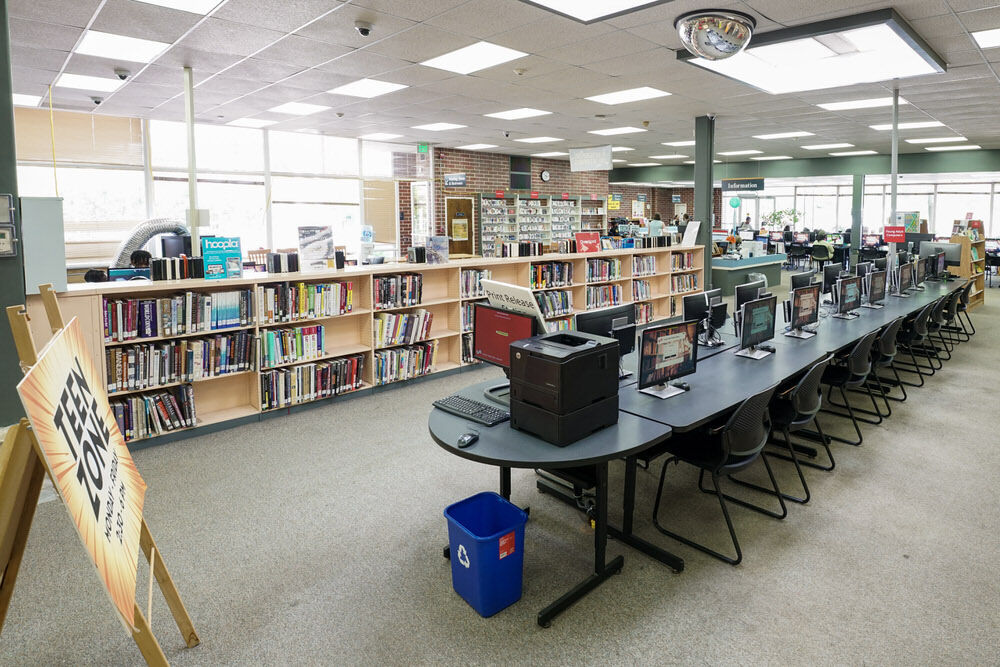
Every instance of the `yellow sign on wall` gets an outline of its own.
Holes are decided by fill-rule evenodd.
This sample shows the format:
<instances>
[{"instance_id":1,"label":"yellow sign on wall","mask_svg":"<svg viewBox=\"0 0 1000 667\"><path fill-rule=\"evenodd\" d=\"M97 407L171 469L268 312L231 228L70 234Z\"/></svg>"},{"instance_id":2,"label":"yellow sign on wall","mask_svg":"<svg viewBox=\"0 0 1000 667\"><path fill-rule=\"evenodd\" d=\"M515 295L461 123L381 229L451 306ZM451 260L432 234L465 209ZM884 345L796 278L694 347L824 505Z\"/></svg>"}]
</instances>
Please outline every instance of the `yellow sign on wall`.
<instances>
[{"instance_id":1,"label":"yellow sign on wall","mask_svg":"<svg viewBox=\"0 0 1000 667\"><path fill-rule=\"evenodd\" d=\"M112 601L129 627L134 627L134 606L140 530L146 486L129 453L82 337L79 322L74 318L54 339L16 388L34 431L47 470Z\"/></svg>"}]
</instances>

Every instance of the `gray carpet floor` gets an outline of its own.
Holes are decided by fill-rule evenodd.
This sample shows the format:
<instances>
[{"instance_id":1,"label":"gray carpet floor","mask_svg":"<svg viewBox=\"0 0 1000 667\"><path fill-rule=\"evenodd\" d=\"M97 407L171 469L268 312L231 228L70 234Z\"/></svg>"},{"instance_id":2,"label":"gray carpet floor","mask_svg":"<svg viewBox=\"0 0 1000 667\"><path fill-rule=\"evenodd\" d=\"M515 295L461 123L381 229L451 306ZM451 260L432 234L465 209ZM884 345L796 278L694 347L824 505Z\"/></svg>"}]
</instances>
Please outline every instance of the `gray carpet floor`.
<instances>
[{"instance_id":1,"label":"gray carpet floor","mask_svg":"<svg viewBox=\"0 0 1000 667\"><path fill-rule=\"evenodd\" d=\"M1000 297L990 289L988 305L973 315L980 333L957 350L955 358L881 426L866 426L863 447L835 446L835 472L807 471L814 497L807 506L793 505L783 523L737 507L731 510L746 556L735 568L667 539L651 528L650 515L660 465L639 473L637 531L687 559L680 575L613 541L608 555L625 554L625 569L543 630L535 624L535 613L585 576L592 562L592 533L588 523L566 506L536 492L531 471L513 472L513 500L529 506L522 601L489 619L481 619L451 588L449 564L440 554L448 535L442 509L451 502L497 485L497 470L454 457L435 446L425 430L430 401L499 372L480 368L213 434L137 451L134 457L149 486L145 514L201 637L201 646L186 649L159 594L155 593L153 626L170 661L176 665L281 664L465 664L510 663L587 664L1000 664L1000 454L996 429ZM40 504L12 605L0 642L0 664L138 664L142 657L120 626L59 502ZM728 537L715 499L696 492L693 469L673 468L665 499L670 523L680 531L723 547ZM612 467L611 517L620 516L621 463ZM827 416L825 429L846 435L849 423ZM141 561L138 600L144 609L147 569ZM778 464L779 480L793 488L792 468Z\"/></svg>"}]
</instances>

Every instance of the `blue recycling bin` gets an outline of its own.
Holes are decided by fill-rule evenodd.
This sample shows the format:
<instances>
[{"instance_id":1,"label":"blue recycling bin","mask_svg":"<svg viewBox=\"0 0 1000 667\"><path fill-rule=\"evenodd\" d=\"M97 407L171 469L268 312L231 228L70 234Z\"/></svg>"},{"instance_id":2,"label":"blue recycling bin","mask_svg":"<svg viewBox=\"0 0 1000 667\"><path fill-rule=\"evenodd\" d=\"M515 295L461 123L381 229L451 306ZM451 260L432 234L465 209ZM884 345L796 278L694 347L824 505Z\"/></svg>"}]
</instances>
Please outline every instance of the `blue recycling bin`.
<instances>
[{"instance_id":1,"label":"blue recycling bin","mask_svg":"<svg viewBox=\"0 0 1000 667\"><path fill-rule=\"evenodd\" d=\"M524 528L529 515L495 492L482 492L448 506L444 511L448 524L452 579L454 590L483 617L490 617L519 600L522 594L524 542Z\"/></svg>"}]
</instances>

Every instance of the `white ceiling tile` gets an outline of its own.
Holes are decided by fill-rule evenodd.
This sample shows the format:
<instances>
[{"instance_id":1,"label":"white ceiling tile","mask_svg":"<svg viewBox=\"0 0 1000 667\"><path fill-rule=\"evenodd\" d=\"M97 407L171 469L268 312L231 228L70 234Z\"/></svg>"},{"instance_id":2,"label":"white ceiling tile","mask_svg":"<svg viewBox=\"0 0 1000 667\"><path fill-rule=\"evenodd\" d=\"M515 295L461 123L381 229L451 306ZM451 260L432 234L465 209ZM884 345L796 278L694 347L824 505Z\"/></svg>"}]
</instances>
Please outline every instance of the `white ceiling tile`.
<instances>
[{"instance_id":1,"label":"white ceiling tile","mask_svg":"<svg viewBox=\"0 0 1000 667\"><path fill-rule=\"evenodd\" d=\"M544 11L517 0L469 0L455 8L428 20L427 23L436 27L456 33L486 39L498 33L510 30L511 28L549 17Z\"/></svg>"},{"instance_id":2,"label":"white ceiling tile","mask_svg":"<svg viewBox=\"0 0 1000 667\"><path fill-rule=\"evenodd\" d=\"M69 55L68 51L34 47L21 44L11 45L11 56L12 62L30 64L33 68L57 71L62 67Z\"/></svg>"},{"instance_id":3,"label":"white ceiling tile","mask_svg":"<svg viewBox=\"0 0 1000 667\"><path fill-rule=\"evenodd\" d=\"M576 65L583 65L619 56L627 56L642 52L647 52L659 47L653 43L625 32L620 31L597 39L590 40L585 49L573 43L557 48L539 52L539 56Z\"/></svg>"},{"instance_id":4,"label":"white ceiling tile","mask_svg":"<svg viewBox=\"0 0 1000 667\"><path fill-rule=\"evenodd\" d=\"M375 10L413 21L424 21L460 5L468 0L408 0L404 2L397 0L354 0L354 4L366 8Z\"/></svg>"},{"instance_id":5,"label":"white ceiling tile","mask_svg":"<svg viewBox=\"0 0 1000 667\"><path fill-rule=\"evenodd\" d=\"M393 35L372 45L367 49L376 53L409 61L414 63L423 61L470 45L477 42L476 38L457 35L425 24L419 24L411 28Z\"/></svg>"},{"instance_id":6,"label":"white ceiling tile","mask_svg":"<svg viewBox=\"0 0 1000 667\"><path fill-rule=\"evenodd\" d=\"M240 62L227 70L224 75L239 78L257 80L263 82L272 83L283 79L304 70L301 66L287 64L255 58L251 58Z\"/></svg>"},{"instance_id":7,"label":"white ceiling tile","mask_svg":"<svg viewBox=\"0 0 1000 667\"><path fill-rule=\"evenodd\" d=\"M584 25L566 18L553 15L552 16L499 33L491 37L490 41L500 45L530 53L538 53L543 50L557 48L574 42L585 46L591 40L615 31L613 27L603 22L589 25Z\"/></svg>"},{"instance_id":8,"label":"white ceiling tile","mask_svg":"<svg viewBox=\"0 0 1000 667\"><path fill-rule=\"evenodd\" d=\"M179 44L187 48L198 49L218 53L244 56L249 55L275 42L284 35L279 32L210 17Z\"/></svg>"},{"instance_id":9,"label":"white ceiling tile","mask_svg":"<svg viewBox=\"0 0 1000 667\"><path fill-rule=\"evenodd\" d=\"M392 71L411 66L410 62L396 58L387 57L373 52L367 49L358 49L332 62L321 65L318 69L340 75L356 78L371 77L386 72Z\"/></svg>"},{"instance_id":10,"label":"white ceiling tile","mask_svg":"<svg viewBox=\"0 0 1000 667\"><path fill-rule=\"evenodd\" d=\"M269 60L302 67L313 67L352 52L352 48L307 38L297 35L287 35L279 41L260 52L255 57L265 60Z\"/></svg>"},{"instance_id":11,"label":"white ceiling tile","mask_svg":"<svg viewBox=\"0 0 1000 667\"><path fill-rule=\"evenodd\" d=\"M12 45L24 45L34 47L42 45L46 48L64 51L71 51L82 34L83 29L15 18L11 17L9 21L9 27Z\"/></svg>"},{"instance_id":12,"label":"white ceiling tile","mask_svg":"<svg viewBox=\"0 0 1000 667\"><path fill-rule=\"evenodd\" d=\"M229 0L213 15L218 18L245 24L257 26L283 32L291 32L329 12L339 11L343 3L338 0L298 0L280 3L280 8L271 0Z\"/></svg>"},{"instance_id":13,"label":"white ceiling tile","mask_svg":"<svg viewBox=\"0 0 1000 667\"><path fill-rule=\"evenodd\" d=\"M379 73L378 78L411 86L418 86L437 81L453 78L460 75L440 69L418 65L407 65L407 66L390 71Z\"/></svg>"},{"instance_id":14,"label":"white ceiling tile","mask_svg":"<svg viewBox=\"0 0 1000 667\"><path fill-rule=\"evenodd\" d=\"M345 5L337 11L315 22L297 33L321 41L357 48L370 46L416 24L415 22L352 4ZM363 37L355 29L354 25L357 20L368 22L373 26L369 37Z\"/></svg>"},{"instance_id":15,"label":"white ceiling tile","mask_svg":"<svg viewBox=\"0 0 1000 667\"><path fill-rule=\"evenodd\" d=\"M64 0L9 0L7 4L8 16L12 19L27 19L81 28L85 28L100 5L102 0L73 0L69 3ZM14 32L13 25L11 29Z\"/></svg>"},{"instance_id":16,"label":"white ceiling tile","mask_svg":"<svg viewBox=\"0 0 1000 667\"><path fill-rule=\"evenodd\" d=\"M94 30L144 39L173 43L198 22L202 17L192 13L129 0L107 0L92 26Z\"/></svg>"},{"instance_id":17,"label":"white ceiling tile","mask_svg":"<svg viewBox=\"0 0 1000 667\"><path fill-rule=\"evenodd\" d=\"M156 61L156 65L166 67L175 67L179 69L187 66L198 72L205 72L214 73L234 64L242 58L238 55L225 53L219 53L191 48L182 43L171 48Z\"/></svg>"}]
</instances>

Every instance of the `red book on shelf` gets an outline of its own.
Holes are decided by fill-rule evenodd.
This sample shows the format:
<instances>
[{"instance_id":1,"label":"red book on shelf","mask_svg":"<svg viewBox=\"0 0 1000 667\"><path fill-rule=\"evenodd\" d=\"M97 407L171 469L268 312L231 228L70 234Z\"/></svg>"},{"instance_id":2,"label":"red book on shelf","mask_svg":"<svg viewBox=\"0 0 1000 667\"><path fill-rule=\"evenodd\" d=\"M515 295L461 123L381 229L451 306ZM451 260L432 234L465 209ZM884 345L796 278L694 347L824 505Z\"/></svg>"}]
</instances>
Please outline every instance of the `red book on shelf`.
<instances>
[{"instance_id":1,"label":"red book on shelf","mask_svg":"<svg viewBox=\"0 0 1000 667\"><path fill-rule=\"evenodd\" d=\"M587 253L598 252L600 249L600 236L599 232L577 232L574 234L578 253Z\"/></svg>"}]
</instances>

